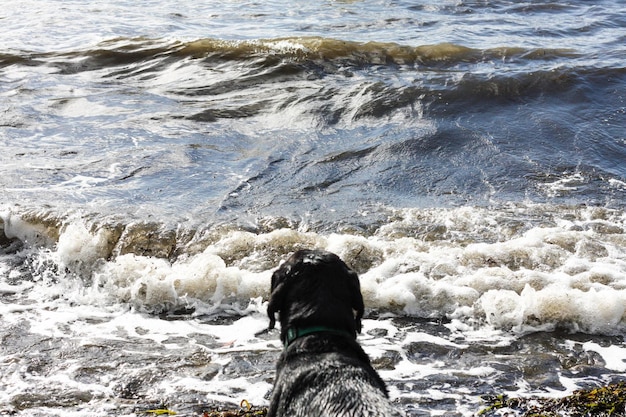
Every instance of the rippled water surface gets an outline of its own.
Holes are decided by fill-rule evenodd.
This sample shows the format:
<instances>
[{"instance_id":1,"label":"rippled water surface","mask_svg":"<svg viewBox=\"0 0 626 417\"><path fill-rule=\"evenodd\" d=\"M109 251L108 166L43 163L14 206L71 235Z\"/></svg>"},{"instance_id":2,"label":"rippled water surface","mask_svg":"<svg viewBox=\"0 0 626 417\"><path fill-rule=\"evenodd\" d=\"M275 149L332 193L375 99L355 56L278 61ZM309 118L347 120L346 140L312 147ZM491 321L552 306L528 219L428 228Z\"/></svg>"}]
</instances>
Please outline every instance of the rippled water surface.
<instances>
[{"instance_id":1,"label":"rippled water surface","mask_svg":"<svg viewBox=\"0 0 626 417\"><path fill-rule=\"evenodd\" d=\"M557 396L619 379L626 369L624 341L626 293L626 132L625 6L622 1L335 1L313 2L70 1L36 0L5 3L0 11L0 215L0 414L55 416L104 414L137 415L150 408L166 406L184 415L197 415L217 404L234 406L243 399L266 406L281 345L275 332L264 332L270 273L295 249L314 246L339 253L360 275L368 315L360 340L389 385L392 398L412 416L473 415L481 408L481 394Z\"/></svg>"}]
</instances>

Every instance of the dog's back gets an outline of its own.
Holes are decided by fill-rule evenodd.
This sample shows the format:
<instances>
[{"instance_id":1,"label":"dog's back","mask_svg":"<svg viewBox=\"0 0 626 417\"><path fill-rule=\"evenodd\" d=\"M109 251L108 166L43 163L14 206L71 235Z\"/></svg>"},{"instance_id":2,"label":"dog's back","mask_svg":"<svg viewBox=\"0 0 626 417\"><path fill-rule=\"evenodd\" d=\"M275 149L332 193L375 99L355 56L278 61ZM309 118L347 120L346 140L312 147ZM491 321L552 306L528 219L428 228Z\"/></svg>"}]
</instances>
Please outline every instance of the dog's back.
<instances>
[{"instance_id":1,"label":"dog's back","mask_svg":"<svg viewBox=\"0 0 626 417\"><path fill-rule=\"evenodd\" d=\"M275 272L272 278L272 293L268 307L271 329L274 325L274 313L279 312L281 325L281 340L286 345L277 365L277 372L268 417L403 416L401 412L395 409L388 398L385 384L371 365L368 357L356 340L356 333L361 331L361 318L363 314L363 302L357 275L337 256L327 251L298 251Z\"/></svg>"}]
</instances>

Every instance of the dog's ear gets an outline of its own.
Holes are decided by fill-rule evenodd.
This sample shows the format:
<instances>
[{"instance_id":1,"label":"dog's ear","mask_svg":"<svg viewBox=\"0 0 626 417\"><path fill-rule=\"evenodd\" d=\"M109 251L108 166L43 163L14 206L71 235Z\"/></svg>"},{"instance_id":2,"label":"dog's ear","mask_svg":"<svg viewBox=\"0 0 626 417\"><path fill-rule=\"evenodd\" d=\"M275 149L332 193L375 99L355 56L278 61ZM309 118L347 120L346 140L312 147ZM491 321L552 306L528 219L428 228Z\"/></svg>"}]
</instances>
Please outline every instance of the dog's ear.
<instances>
[{"instance_id":1,"label":"dog's ear","mask_svg":"<svg viewBox=\"0 0 626 417\"><path fill-rule=\"evenodd\" d=\"M267 310L270 321L269 325L269 329L274 329L276 320L275 314L281 310L286 292L286 278L289 272L290 268L288 265L282 265L272 274L271 281L271 292Z\"/></svg>"},{"instance_id":2,"label":"dog's ear","mask_svg":"<svg viewBox=\"0 0 626 417\"><path fill-rule=\"evenodd\" d=\"M308 251L302 250L293 254L272 274L271 281L271 292L267 310L270 321L269 325L269 329L274 329L276 320L275 314L282 311L289 284L289 277L292 276L298 275L301 264L302 258Z\"/></svg>"},{"instance_id":3,"label":"dog's ear","mask_svg":"<svg viewBox=\"0 0 626 417\"><path fill-rule=\"evenodd\" d=\"M348 267L347 275L351 297L351 302L352 308L355 313L355 326L357 333L361 333L362 327L361 320L364 314L364 303L361 291L360 290L360 284L358 276L353 270Z\"/></svg>"}]
</instances>

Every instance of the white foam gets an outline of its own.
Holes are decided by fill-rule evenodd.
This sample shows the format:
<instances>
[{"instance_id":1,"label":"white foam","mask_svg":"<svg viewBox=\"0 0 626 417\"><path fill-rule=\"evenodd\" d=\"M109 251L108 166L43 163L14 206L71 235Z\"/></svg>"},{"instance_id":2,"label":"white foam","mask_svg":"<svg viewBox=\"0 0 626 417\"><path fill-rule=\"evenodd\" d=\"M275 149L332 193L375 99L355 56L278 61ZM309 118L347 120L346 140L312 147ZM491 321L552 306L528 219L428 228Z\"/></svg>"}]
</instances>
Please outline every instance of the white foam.
<instances>
[{"instance_id":1,"label":"white foam","mask_svg":"<svg viewBox=\"0 0 626 417\"><path fill-rule=\"evenodd\" d=\"M594 351L601 355L606 364L605 365L606 368L619 372L626 372L626 347L617 345L605 346L601 346L595 342L587 342L583 344L583 348L588 351Z\"/></svg>"},{"instance_id":2,"label":"white foam","mask_svg":"<svg viewBox=\"0 0 626 417\"><path fill-rule=\"evenodd\" d=\"M612 178L608 180L609 185L612 187L617 188L626 189L626 182L616 179Z\"/></svg>"},{"instance_id":3,"label":"white foam","mask_svg":"<svg viewBox=\"0 0 626 417\"><path fill-rule=\"evenodd\" d=\"M424 342L441 346L453 347L462 349L470 346L464 344L460 344L452 342L442 337L432 335L427 333L421 332L412 332L406 336L403 342L406 343Z\"/></svg>"},{"instance_id":4,"label":"white foam","mask_svg":"<svg viewBox=\"0 0 626 417\"><path fill-rule=\"evenodd\" d=\"M563 177L551 182L544 183L539 185L539 188L543 189L548 196L553 197L570 192L577 190L579 186L585 182L586 179L581 172L575 172L570 174L564 174Z\"/></svg>"},{"instance_id":5,"label":"white foam","mask_svg":"<svg viewBox=\"0 0 626 417\"><path fill-rule=\"evenodd\" d=\"M97 272L97 280L110 287L116 296L137 306L164 307L193 303L198 300L218 304L226 298L249 299L264 295L268 292L270 271L257 273L226 266L224 260L218 256L205 252L171 264L166 260L128 254L118 257Z\"/></svg>"},{"instance_id":6,"label":"white foam","mask_svg":"<svg viewBox=\"0 0 626 417\"><path fill-rule=\"evenodd\" d=\"M50 188L57 189L66 189L85 188L89 188L101 183L105 182L109 179L102 177L94 177L81 175L77 175L69 179L53 186Z\"/></svg>"},{"instance_id":7,"label":"white foam","mask_svg":"<svg viewBox=\"0 0 626 417\"><path fill-rule=\"evenodd\" d=\"M17 294L22 293L32 288L34 286L30 283L23 283L16 285L9 284L0 282L0 295L5 294ZM6 272L0 270L0 276Z\"/></svg>"},{"instance_id":8,"label":"white foam","mask_svg":"<svg viewBox=\"0 0 626 417\"><path fill-rule=\"evenodd\" d=\"M304 247L316 247L334 252L360 272L361 289L368 308L421 317L446 317L475 324L481 322L491 328L520 331L561 327L593 333L618 333L625 327L626 281L625 218L619 213L597 213L581 211L574 219L554 221L549 227L535 225L517 232L507 229L506 212L489 213L473 207L451 210L410 212L380 228L377 234L366 236L334 233L327 235L290 229L279 229L267 233L229 232L206 244L204 250L196 251L198 243L190 242L191 251L171 260L130 253L107 258L111 252L111 233L72 217L60 229L56 243L43 224L32 224L15 215L5 214L5 232L8 236L47 245L45 249L33 248L34 265L38 265L36 280L49 285L44 291L32 290L38 297L63 297L85 305L129 305L140 310L159 311L185 307L209 310L216 308L244 308L253 299L268 299L271 273L292 251ZM428 240L403 233L424 224L442 224L442 237ZM476 242L476 237L487 241Z\"/></svg>"},{"instance_id":9,"label":"white foam","mask_svg":"<svg viewBox=\"0 0 626 417\"><path fill-rule=\"evenodd\" d=\"M27 244L35 246L40 245L51 245L54 241L50 235L44 223L35 223L24 220L21 216L15 214L10 211L6 211L1 214L3 221L4 234L9 238L16 238Z\"/></svg>"},{"instance_id":10,"label":"white foam","mask_svg":"<svg viewBox=\"0 0 626 417\"><path fill-rule=\"evenodd\" d=\"M110 234L101 228L94 232L90 231L84 223L77 221L68 224L60 235L57 243L56 250L61 265L68 266L80 262L90 265L97 260L106 258L108 255L108 250Z\"/></svg>"}]
</instances>

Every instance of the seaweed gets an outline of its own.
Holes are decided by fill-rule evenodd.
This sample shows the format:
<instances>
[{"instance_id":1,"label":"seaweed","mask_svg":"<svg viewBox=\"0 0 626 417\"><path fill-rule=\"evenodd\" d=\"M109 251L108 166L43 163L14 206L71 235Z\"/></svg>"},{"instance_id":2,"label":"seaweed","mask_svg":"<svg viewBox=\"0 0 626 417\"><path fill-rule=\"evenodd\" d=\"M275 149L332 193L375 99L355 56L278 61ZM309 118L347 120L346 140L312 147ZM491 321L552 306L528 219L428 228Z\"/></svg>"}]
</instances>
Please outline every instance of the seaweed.
<instances>
[{"instance_id":1,"label":"seaweed","mask_svg":"<svg viewBox=\"0 0 626 417\"><path fill-rule=\"evenodd\" d=\"M486 406L475 415L482 417L508 416L527 417L621 417L626 416L626 380L604 386L577 390L570 395L560 398L525 397L521 398L511 398L504 394L482 396ZM268 407L255 407L246 400L242 400L238 408L232 408L210 407L205 405L195 411L192 416L205 417L265 417L268 413ZM143 413L155 416L179 414L169 409L165 405L156 408L142 411Z\"/></svg>"},{"instance_id":2,"label":"seaweed","mask_svg":"<svg viewBox=\"0 0 626 417\"><path fill-rule=\"evenodd\" d=\"M235 410L227 410L221 411L217 410L205 411L203 412L202 417L262 417L267 415L268 409L264 407L258 408L251 405L246 399L241 401L239 409Z\"/></svg>"},{"instance_id":3,"label":"seaweed","mask_svg":"<svg viewBox=\"0 0 626 417\"><path fill-rule=\"evenodd\" d=\"M205 411L201 417L259 417L266 416L268 409L266 408L253 408L249 410L244 410L240 409L238 410L216 411Z\"/></svg>"},{"instance_id":4,"label":"seaweed","mask_svg":"<svg viewBox=\"0 0 626 417\"><path fill-rule=\"evenodd\" d=\"M227 409L220 407L201 406L191 414L184 411L182 413L169 409L166 405L162 404L155 408L144 410L140 413L153 416L182 415L188 416L191 415L199 417L262 417L267 416L268 411L268 407L255 407L248 401L244 399L241 402L239 408Z\"/></svg>"},{"instance_id":5,"label":"seaweed","mask_svg":"<svg viewBox=\"0 0 626 417\"><path fill-rule=\"evenodd\" d=\"M504 394L481 397L488 405L477 414L480 416L490 416L501 415L501 411L510 411L521 417L610 417L624 416L626 412L626 382L619 382L605 386L578 390L568 396L561 398L510 398Z\"/></svg>"}]
</instances>

